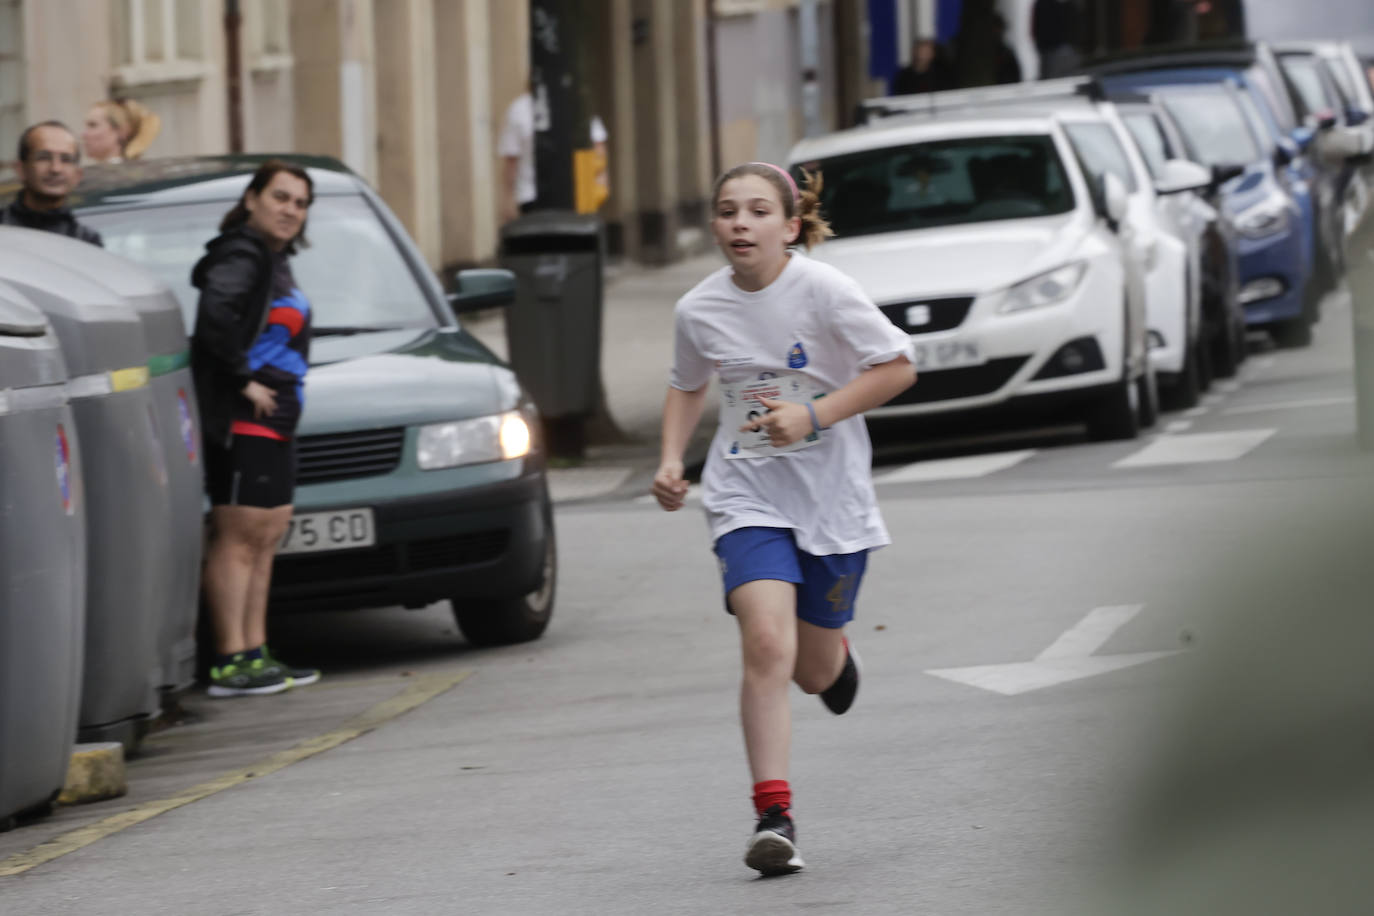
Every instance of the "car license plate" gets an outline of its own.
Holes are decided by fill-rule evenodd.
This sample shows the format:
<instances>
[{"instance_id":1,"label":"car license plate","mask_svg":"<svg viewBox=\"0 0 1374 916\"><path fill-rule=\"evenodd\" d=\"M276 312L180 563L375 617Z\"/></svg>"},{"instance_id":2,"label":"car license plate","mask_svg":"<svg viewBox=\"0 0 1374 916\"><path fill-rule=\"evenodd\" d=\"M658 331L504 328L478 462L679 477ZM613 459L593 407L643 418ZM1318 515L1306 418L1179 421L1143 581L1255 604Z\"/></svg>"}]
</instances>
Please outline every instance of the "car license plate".
<instances>
[{"instance_id":1,"label":"car license plate","mask_svg":"<svg viewBox=\"0 0 1374 916\"><path fill-rule=\"evenodd\" d=\"M290 522L288 528L277 550L278 555L373 546L376 542L373 511L370 507L294 515Z\"/></svg>"},{"instance_id":2,"label":"car license plate","mask_svg":"<svg viewBox=\"0 0 1374 916\"><path fill-rule=\"evenodd\" d=\"M949 338L941 340L918 339L913 339L917 371L932 371L983 365L986 361L977 342L972 340L956 338Z\"/></svg>"}]
</instances>

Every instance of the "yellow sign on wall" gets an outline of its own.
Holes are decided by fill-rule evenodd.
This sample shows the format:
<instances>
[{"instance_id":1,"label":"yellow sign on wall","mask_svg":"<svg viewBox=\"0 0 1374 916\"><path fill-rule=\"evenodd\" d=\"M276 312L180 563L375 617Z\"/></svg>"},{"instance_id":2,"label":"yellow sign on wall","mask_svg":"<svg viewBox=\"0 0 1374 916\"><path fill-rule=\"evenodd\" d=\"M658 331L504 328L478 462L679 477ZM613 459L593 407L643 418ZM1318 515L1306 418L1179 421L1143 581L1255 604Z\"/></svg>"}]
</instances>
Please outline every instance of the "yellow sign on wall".
<instances>
[{"instance_id":1,"label":"yellow sign on wall","mask_svg":"<svg viewBox=\"0 0 1374 916\"><path fill-rule=\"evenodd\" d=\"M575 210L581 214L592 214L597 212L608 197L609 193L606 171L606 156L595 149L581 149L574 151Z\"/></svg>"}]
</instances>

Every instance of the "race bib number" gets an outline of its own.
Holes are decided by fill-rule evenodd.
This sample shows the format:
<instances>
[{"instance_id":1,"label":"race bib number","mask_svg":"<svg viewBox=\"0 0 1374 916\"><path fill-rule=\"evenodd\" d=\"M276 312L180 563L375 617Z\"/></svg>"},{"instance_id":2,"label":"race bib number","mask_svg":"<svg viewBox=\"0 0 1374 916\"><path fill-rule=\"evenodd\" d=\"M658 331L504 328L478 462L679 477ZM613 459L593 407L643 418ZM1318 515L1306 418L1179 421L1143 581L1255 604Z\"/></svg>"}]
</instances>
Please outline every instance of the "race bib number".
<instances>
[{"instance_id":1,"label":"race bib number","mask_svg":"<svg viewBox=\"0 0 1374 916\"><path fill-rule=\"evenodd\" d=\"M769 410L760 402L760 398L804 404L824 396L825 392L809 377L800 373L780 373L764 372L762 378L736 383L723 383L720 388L722 400L720 417L727 458L771 457L811 447L820 442L820 434L815 432L787 446L777 447L771 445L767 431L739 431L741 427L757 422Z\"/></svg>"}]
</instances>

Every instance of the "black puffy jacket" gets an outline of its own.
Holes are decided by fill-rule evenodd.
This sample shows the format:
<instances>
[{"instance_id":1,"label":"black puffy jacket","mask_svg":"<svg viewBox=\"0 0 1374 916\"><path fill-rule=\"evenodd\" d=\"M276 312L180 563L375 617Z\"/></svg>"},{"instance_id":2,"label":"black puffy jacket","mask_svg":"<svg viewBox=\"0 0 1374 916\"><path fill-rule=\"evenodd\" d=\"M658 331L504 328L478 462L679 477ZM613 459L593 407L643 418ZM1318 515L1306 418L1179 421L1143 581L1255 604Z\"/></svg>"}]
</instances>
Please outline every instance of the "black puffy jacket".
<instances>
[{"instance_id":1,"label":"black puffy jacket","mask_svg":"<svg viewBox=\"0 0 1374 916\"><path fill-rule=\"evenodd\" d=\"M0 224L53 232L88 243L103 247L103 241L98 232L80 223L75 217L70 209L64 207L51 210L40 211L29 208L22 201L22 195L17 195L8 206L0 210Z\"/></svg>"},{"instance_id":2,"label":"black puffy jacket","mask_svg":"<svg viewBox=\"0 0 1374 916\"><path fill-rule=\"evenodd\" d=\"M200 292L192 343L192 368L205 440L228 448L234 404L252 375L246 356L263 329L269 310L274 254L260 235L245 226L229 230L206 244L207 252L192 270L192 283Z\"/></svg>"}]
</instances>

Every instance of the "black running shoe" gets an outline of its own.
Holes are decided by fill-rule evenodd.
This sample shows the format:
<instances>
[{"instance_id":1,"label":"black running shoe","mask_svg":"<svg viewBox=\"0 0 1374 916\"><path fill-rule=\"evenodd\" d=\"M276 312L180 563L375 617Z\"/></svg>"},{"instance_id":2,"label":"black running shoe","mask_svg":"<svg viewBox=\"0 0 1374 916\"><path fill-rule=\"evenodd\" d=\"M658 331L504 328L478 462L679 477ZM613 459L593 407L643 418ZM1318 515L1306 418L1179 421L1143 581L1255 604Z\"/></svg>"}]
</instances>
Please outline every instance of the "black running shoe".
<instances>
[{"instance_id":1,"label":"black running shoe","mask_svg":"<svg viewBox=\"0 0 1374 916\"><path fill-rule=\"evenodd\" d=\"M318 669L310 668L302 668L291 666L271 655L267 645L262 645L262 657L269 666L273 666L282 671L288 682L289 686L307 686L320 681L321 673Z\"/></svg>"},{"instance_id":2,"label":"black running shoe","mask_svg":"<svg viewBox=\"0 0 1374 916\"><path fill-rule=\"evenodd\" d=\"M819 695L826 707L836 715L844 714L852 705L856 696L860 680L860 666L858 657L850 643L846 640L846 659L841 672L835 682Z\"/></svg>"},{"instance_id":3,"label":"black running shoe","mask_svg":"<svg viewBox=\"0 0 1374 916\"><path fill-rule=\"evenodd\" d=\"M796 831L792 818L781 805L774 805L765 811L759 820L746 852L745 863L765 876L781 875L793 873L803 868L804 864L796 847Z\"/></svg>"}]
</instances>

